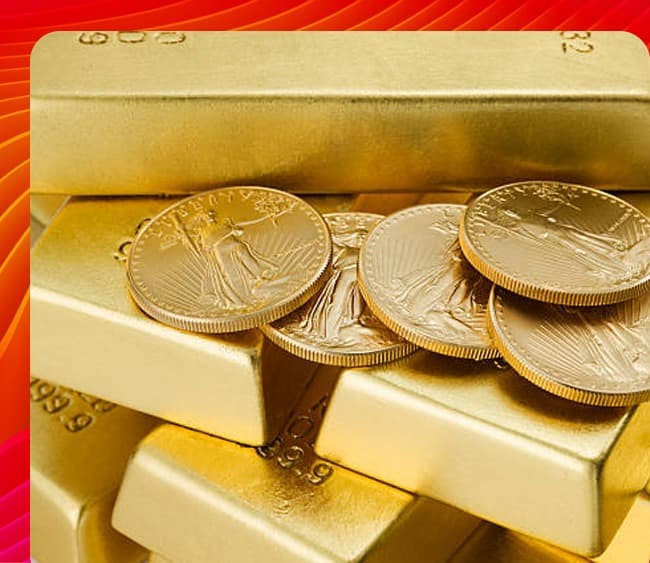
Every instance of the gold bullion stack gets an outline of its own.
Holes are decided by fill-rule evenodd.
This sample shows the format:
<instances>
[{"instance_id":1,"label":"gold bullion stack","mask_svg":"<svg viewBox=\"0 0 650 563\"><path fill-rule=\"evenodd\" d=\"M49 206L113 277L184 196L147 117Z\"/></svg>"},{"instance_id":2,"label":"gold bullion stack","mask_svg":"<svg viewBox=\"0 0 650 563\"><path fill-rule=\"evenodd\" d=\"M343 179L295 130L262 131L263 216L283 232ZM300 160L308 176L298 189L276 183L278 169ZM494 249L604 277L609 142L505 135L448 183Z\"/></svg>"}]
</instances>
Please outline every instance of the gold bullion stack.
<instances>
[{"instance_id":1,"label":"gold bullion stack","mask_svg":"<svg viewBox=\"0 0 650 563\"><path fill-rule=\"evenodd\" d=\"M620 34L387 34L388 45L377 34L268 35L270 52L257 34L95 33L49 35L35 50L33 184L45 194L31 196L33 239L31 292L32 552L39 563L370 562L490 563L555 562L648 563L650 549L650 338L650 194L640 191L616 196L559 179L638 189L647 185L645 128L636 107L650 102L650 62L635 40ZM142 43L138 61L160 64L159 48L176 64L224 65L232 71L215 84L202 72L184 89L155 73L141 84L131 129L136 136L159 138L150 111L172 112L187 140L142 154L141 145L106 140L130 91L115 81L82 81L71 91L49 62L67 52L71 68L86 68L103 48L104 61L121 61L129 78L134 44ZM532 54L557 72L529 73L527 82L498 77L440 88L419 77L440 75L438 51L448 51L450 68L462 68L461 49L481 69L490 50L502 50L509 68L529 67ZM325 78L337 52L364 53L353 45L376 50L398 70L412 100L362 57L345 57L349 81L335 86ZM82 117L106 133L61 150L60 157L43 151L65 128L58 119ZM574 132L575 111L584 113L599 136L631 126L612 140L608 158ZM281 70L258 85L231 67L233 52ZM527 109L532 84L540 84L532 107L551 103L553 119L533 147L521 127L550 114ZM591 65L576 72L574 41L598 46ZM583 151L565 163L555 152L569 140ZM586 82L616 64L618 81ZM478 155L489 137L495 153L489 167ZM102 172L104 160L125 162L113 178ZM594 102L576 104L574 92L598 91ZM90 155L86 166L69 167L77 149ZM477 117L467 129L452 127L469 110ZM416 52L418 69L411 74L401 55ZM87 101L95 96L106 97L104 114ZM434 191L441 188L481 190L482 194ZM546 170L553 181L524 180ZM147 195L143 197L63 197L67 194L103 196ZM182 199L155 196L197 192ZM227 136L216 146L214 129ZM331 194L299 197L299 191ZM116 159L126 149L132 158Z\"/></svg>"}]
</instances>

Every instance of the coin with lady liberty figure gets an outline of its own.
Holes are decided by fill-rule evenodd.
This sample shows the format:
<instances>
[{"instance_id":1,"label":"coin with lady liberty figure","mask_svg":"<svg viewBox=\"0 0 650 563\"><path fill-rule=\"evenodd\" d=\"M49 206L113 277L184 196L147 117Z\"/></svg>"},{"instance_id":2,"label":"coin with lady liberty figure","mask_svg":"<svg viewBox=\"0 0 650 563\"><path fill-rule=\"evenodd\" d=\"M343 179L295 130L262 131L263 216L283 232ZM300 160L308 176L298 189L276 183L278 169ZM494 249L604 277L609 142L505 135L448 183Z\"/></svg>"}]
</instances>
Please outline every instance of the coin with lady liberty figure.
<instances>
[{"instance_id":1,"label":"coin with lady liberty figure","mask_svg":"<svg viewBox=\"0 0 650 563\"><path fill-rule=\"evenodd\" d=\"M422 347L441 354L477 360L500 357L491 342L486 326L487 302L492 284L478 273L463 257L458 242L458 225L465 209L464 205L442 204L427 204L404 209L387 217L370 233L360 253L359 266L359 284L363 295L372 311L391 329L404 338Z\"/></svg>"},{"instance_id":2,"label":"coin with lady liberty figure","mask_svg":"<svg viewBox=\"0 0 650 563\"><path fill-rule=\"evenodd\" d=\"M359 212L343 212L323 215L330 228L334 248L332 263L327 280L321 291L302 306L285 317L261 328L262 332L273 342L297 356L319 363L348 367L365 366L394 360L413 352L417 347L388 329L368 308L361 294L357 279L357 264L360 249L369 232L384 216L375 214Z\"/></svg>"},{"instance_id":3,"label":"coin with lady liberty figure","mask_svg":"<svg viewBox=\"0 0 650 563\"><path fill-rule=\"evenodd\" d=\"M462 220L459 237L463 253L474 267L493 282L519 295L550 303L578 306L605 305L640 296L650 288L650 220L630 204L610 194L582 186L557 182L532 181L512 184L496 188L480 196L470 204Z\"/></svg>"},{"instance_id":4,"label":"coin with lady liberty figure","mask_svg":"<svg viewBox=\"0 0 650 563\"><path fill-rule=\"evenodd\" d=\"M600 406L621 406L632 405L650 399L650 291L639 297L606 306L586 307L559 305L530 300L495 286L490 297L488 323L493 340L507 361L521 375L543 389L573 401Z\"/></svg>"},{"instance_id":5,"label":"coin with lady liberty figure","mask_svg":"<svg viewBox=\"0 0 650 563\"><path fill-rule=\"evenodd\" d=\"M324 275L331 259L332 247L328 228L320 214L300 198L277 190L261 187L229 187L201 193L185 199L169 207L153 219L138 235L132 246L128 261L128 284L134 300L150 316L174 327L199 332L215 333L239 331L259 326L283 316L304 303L320 289L325 281Z\"/></svg>"}]
</instances>

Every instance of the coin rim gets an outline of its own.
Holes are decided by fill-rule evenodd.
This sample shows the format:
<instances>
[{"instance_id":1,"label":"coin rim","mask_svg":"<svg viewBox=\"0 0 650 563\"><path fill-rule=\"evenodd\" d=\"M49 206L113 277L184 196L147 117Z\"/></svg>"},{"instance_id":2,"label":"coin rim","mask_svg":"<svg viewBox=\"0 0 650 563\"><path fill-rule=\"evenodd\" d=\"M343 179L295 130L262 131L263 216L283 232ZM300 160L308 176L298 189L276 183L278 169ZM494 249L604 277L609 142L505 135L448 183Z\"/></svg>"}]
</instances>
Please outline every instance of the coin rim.
<instances>
[{"instance_id":1,"label":"coin rim","mask_svg":"<svg viewBox=\"0 0 650 563\"><path fill-rule=\"evenodd\" d=\"M308 342L299 340L288 335L269 323L259 327L262 333L275 344L296 356L313 362L341 367L363 367L385 363L400 359L418 350L418 346L402 338L402 341L375 351L343 352L338 351L326 350ZM387 216L382 214L359 211L343 211L327 213L322 215L326 222L328 217L344 215L361 215L378 219L369 232ZM281 318L273 322L281 322Z\"/></svg>"},{"instance_id":2,"label":"coin rim","mask_svg":"<svg viewBox=\"0 0 650 563\"><path fill-rule=\"evenodd\" d=\"M448 343L433 340L401 324L386 313L371 294L371 283L367 278L364 266L368 252L368 244L377 229L385 222L397 215L420 208L447 207L457 207L464 208L468 206L461 204L440 204L436 203L412 206L393 213L373 227L366 238L360 252L358 267L358 281L362 296L375 316L391 330L400 336L420 347L439 354L458 358L478 360L491 359L498 359L501 355L496 347L479 347Z\"/></svg>"},{"instance_id":3,"label":"coin rim","mask_svg":"<svg viewBox=\"0 0 650 563\"><path fill-rule=\"evenodd\" d=\"M460 245L464 255L473 267L494 283L516 294L532 299L549 303L571 306L596 306L614 304L643 295L650 287L650 272L645 278L633 285L613 291L609 290L593 292L574 293L560 289L545 288L530 282L521 280L491 264L482 254L472 240L471 230L467 228L466 221L471 209L485 197L497 191L518 186L537 184L551 184L555 186L566 186L581 189L615 201L635 211L644 218L650 221L640 210L624 200L606 192L581 185L562 182L538 180L533 180L506 184L492 189L484 193L468 204L460 223L459 234Z\"/></svg>"},{"instance_id":4,"label":"coin rim","mask_svg":"<svg viewBox=\"0 0 650 563\"><path fill-rule=\"evenodd\" d=\"M519 375L545 391L572 401L593 406L608 407L630 407L650 399L650 388L644 391L620 393L592 390L577 387L544 374L541 370L535 369L527 356L507 335L507 331L497 309L496 299L500 299L500 306L503 307L502 296L497 294L507 290L494 285L491 291L488 303L488 330L493 341L505 359Z\"/></svg>"},{"instance_id":5,"label":"coin rim","mask_svg":"<svg viewBox=\"0 0 650 563\"><path fill-rule=\"evenodd\" d=\"M292 339L271 326L269 323L258 328L274 344L300 358L316 363L341 367L364 367L386 363L402 358L413 353L419 348L408 340L378 351L345 353L339 352L325 352L311 345L306 344L296 345Z\"/></svg>"},{"instance_id":6,"label":"coin rim","mask_svg":"<svg viewBox=\"0 0 650 563\"><path fill-rule=\"evenodd\" d=\"M214 334L237 332L258 327L288 314L303 304L322 288L326 280L326 273L332 258L332 250L331 233L321 214L312 206L304 200L292 194L279 190L262 186L228 186L191 195L167 207L158 213L138 234L131 245L127 259L127 279L130 292L134 300L143 311L153 318L170 326L187 331ZM275 305L265 307L259 311L217 319L200 319L167 311L163 308L151 302L138 288L132 276L132 257L134 249L151 226L164 215L193 199L224 190L236 190L239 189L252 189L276 193L298 201L311 209L325 230L326 258L309 281L304 284L302 289Z\"/></svg>"}]
</instances>

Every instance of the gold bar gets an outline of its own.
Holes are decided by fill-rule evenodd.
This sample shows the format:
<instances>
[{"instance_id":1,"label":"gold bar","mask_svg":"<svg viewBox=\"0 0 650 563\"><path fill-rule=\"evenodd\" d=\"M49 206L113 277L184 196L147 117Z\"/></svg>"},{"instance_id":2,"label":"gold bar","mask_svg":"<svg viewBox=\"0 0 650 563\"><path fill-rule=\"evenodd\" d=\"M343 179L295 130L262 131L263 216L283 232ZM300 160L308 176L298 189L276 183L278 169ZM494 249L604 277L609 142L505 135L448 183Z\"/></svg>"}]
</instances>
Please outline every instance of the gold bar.
<instances>
[{"instance_id":1,"label":"gold bar","mask_svg":"<svg viewBox=\"0 0 650 563\"><path fill-rule=\"evenodd\" d=\"M66 196L56 195L47 195L30 194L30 216L42 225L47 226L64 205L68 199Z\"/></svg>"},{"instance_id":2,"label":"gold bar","mask_svg":"<svg viewBox=\"0 0 650 563\"><path fill-rule=\"evenodd\" d=\"M118 488L129 456L139 440L152 430L157 422L152 418L98 399L32 377L30 389L31 458L30 463L31 498L31 554L41 563L140 563L146 554L144 549L111 528L110 518Z\"/></svg>"},{"instance_id":3,"label":"gold bar","mask_svg":"<svg viewBox=\"0 0 650 563\"><path fill-rule=\"evenodd\" d=\"M481 190L495 185L540 177L603 187L636 189L650 187L650 57L641 40L623 32L307 32L221 33L163 32L56 32L43 37L33 49L31 63L31 179L34 192L94 195L179 193L232 184L263 184L300 192Z\"/></svg>"},{"instance_id":4,"label":"gold bar","mask_svg":"<svg viewBox=\"0 0 650 563\"><path fill-rule=\"evenodd\" d=\"M337 368L320 368L279 437L269 446L253 449L171 425L161 426L140 444L128 467L114 510L113 526L166 559L175 563L200 563L209 561L320 562L364 561L372 563L402 561L435 563L446 561L478 524L478 520L450 506L415 496L330 464L316 457L312 446L328 399L337 377Z\"/></svg>"},{"instance_id":5,"label":"gold bar","mask_svg":"<svg viewBox=\"0 0 650 563\"><path fill-rule=\"evenodd\" d=\"M559 549L500 527L484 522L472 536L451 559L449 563L569 563L587 563L589 559ZM619 563L633 563L626 561L619 561Z\"/></svg>"},{"instance_id":6,"label":"gold bar","mask_svg":"<svg viewBox=\"0 0 650 563\"><path fill-rule=\"evenodd\" d=\"M139 225L170 204L169 199L124 199L72 201L57 215L33 250L31 265L31 370L35 375L164 419L240 442L256 445L267 443L277 435L289 412L315 369L315 365L294 357L271 344L256 330L218 336L193 334L168 327L146 316L131 299L127 290L124 263L129 246Z\"/></svg>"},{"instance_id":7,"label":"gold bar","mask_svg":"<svg viewBox=\"0 0 650 563\"><path fill-rule=\"evenodd\" d=\"M65 196L53 195L30 195L30 247L33 247L36 242L40 237L47 226L58 211L64 204L67 199Z\"/></svg>"},{"instance_id":8,"label":"gold bar","mask_svg":"<svg viewBox=\"0 0 650 563\"><path fill-rule=\"evenodd\" d=\"M510 370L492 363L457 360L421 351L401 362L365 369L350 369L343 371L326 416L315 448L322 457L404 489L447 502L480 517L586 556L598 555L606 548L650 474L650 402L631 408L602 408L575 404L542 391Z\"/></svg>"},{"instance_id":9,"label":"gold bar","mask_svg":"<svg viewBox=\"0 0 650 563\"><path fill-rule=\"evenodd\" d=\"M30 215L30 247L33 247L42 234L45 229L45 225L36 220L33 216Z\"/></svg>"},{"instance_id":10,"label":"gold bar","mask_svg":"<svg viewBox=\"0 0 650 563\"><path fill-rule=\"evenodd\" d=\"M650 543L648 533L650 529L650 497L643 491L638 496L626 518L605 552L594 559L588 559L494 525L487 523L482 523L471 537L451 559L448 563L511 563L515 562L554 563L581 563L591 561L598 563L647 563L650 559Z\"/></svg>"}]
</instances>

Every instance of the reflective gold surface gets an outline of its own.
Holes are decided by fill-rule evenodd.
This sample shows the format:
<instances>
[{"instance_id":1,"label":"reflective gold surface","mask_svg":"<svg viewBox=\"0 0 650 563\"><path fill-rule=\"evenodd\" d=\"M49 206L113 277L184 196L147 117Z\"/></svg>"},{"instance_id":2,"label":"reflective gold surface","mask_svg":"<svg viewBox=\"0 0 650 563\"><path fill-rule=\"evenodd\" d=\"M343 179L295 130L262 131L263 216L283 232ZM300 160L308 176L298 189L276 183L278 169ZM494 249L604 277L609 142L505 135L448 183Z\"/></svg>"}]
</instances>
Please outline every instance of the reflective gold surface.
<instances>
[{"instance_id":1,"label":"reflective gold surface","mask_svg":"<svg viewBox=\"0 0 650 563\"><path fill-rule=\"evenodd\" d=\"M145 194L195 191L230 184L263 184L296 191L412 191L446 189L483 189L510 182L542 177L602 187L646 188L650 183L650 59L641 40L621 32L403 32L231 33L167 32L60 32L44 36L35 47L31 58L31 181L34 192L85 194Z\"/></svg>"},{"instance_id":2,"label":"reflective gold surface","mask_svg":"<svg viewBox=\"0 0 650 563\"><path fill-rule=\"evenodd\" d=\"M480 196L469 205L460 226L459 239L464 255L478 271L498 285L525 297L551 303L574 306L601 305L615 303L639 296L650 289L650 220L638 210L619 198L591 188L558 182L528 181L499 187Z\"/></svg>"},{"instance_id":3,"label":"reflective gold surface","mask_svg":"<svg viewBox=\"0 0 650 563\"><path fill-rule=\"evenodd\" d=\"M68 197L60 195L30 194L30 216L34 218L36 221L45 226L49 224L53 218L66 202L67 198Z\"/></svg>"},{"instance_id":4,"label":"reflective gold surface","mask_svg":"<svg viewBox=\"0 0 650 563\"><path fill-rule=\"evenodd\" d=\"M316 436L321 418L337 376L336 368L321 368L302 398L296 411L276 441L268 446L255 450L170 425L159 428L142 442L131 461L118 497L113 519L116 528L173 563L202 563L207 561L322 562L356 561L391 562L400 561L445 562L477 525L476 519L449 506L414 496L328 463L316 457L311 446Z\"/></svg>"},{"instance_id":5,"label":"reflective gold surface","mask_svg":"<svg viewBox=\"0 0 650 563\"><path fill-rule=\"evenodd\" d=\"M145 550L115 531L109 524L114 501L128 458L137 442L154 427L155 419L92 397L33 378L30 386L31 404L30 417L31 439L30 477L31 481L31 554L40 563L139 563L145 557Z\"/></svg>"},{"instance_id":6,"label":"reflective gold surface","mask_svg":"<svg viewBox=\"0 0 650 563\"><path fill-rule=\"evenodd\" d=\"M630 408L605 409L572 403L536 388L511 370L497 368L494 363L456 360L421 351L402 361L385 366L344 370L332 399L316 447L320 456L411 491L437 498L489 520L584 555L597 555L605 549L650 474L650 403Z\"/></svg>"},{"instance_id":7,"label":"reflective gold surface","mask_svg":"<svg viewBox=\"0 0 650 563\"><path fill-rule=\"evenodd\" d=\"M650 497L644 493L640 493L620 528L611 543L603 554L591 560L560 549L547 544L488 523L481 524L467 541L450 560L449 563L584 563L591 561L598 563L647 563L650 559L650 538L647 533L650 528Z\"/></svg>"},{"instance_id":8,"label":"reflective gold surface","mask_svg":"<svg viewBox=\"0 0 650 563\"><path fill-rule=\"evenodd\" d=\"M205 333L226 333L255 328L284 316L303 304L323 287L332 252L332 243L329 230L322 216L301 198L284 192L263 187L249 186L223 188L198 194L175 203L155 217L139 232L131 248L127 262L129 288L134 299L143 310L156 319L176 328Z\"/></svg>"},{"instance_id":9,"label":"reflective gold surface","mask_svg":"<svg viewBox=\"0 0 650 563\"><path fill-rule=\"evenodd\" d=\"M323 289L301 307L288 315L268 325L261 327L262 332L274 343L296 355L318 363L351 367L382 363L402 357L414 351L416 346L409 343L382 324L367 306L361 294L357 281L357 264L360 250L369 231L383 219L382 215L358 212L325 214L324 218L331 233L333 245L333 260Z\"/></svg>"},{"instance_id":10,"label":"reflective gold surface","mask_svg":"<svg viewBox=\"0 0 650 563\"><path fill-rule=\"evenodd\" d=\"M487 302L492 284L472 268L462 255L458 241L458 226L466 206L446 204L431 204L412 207L393 214L382 221L371 233L361 249L359 261L359 287L371 310L391 329L409 341L427 349L451 356L475 359L499 357L499 353L492 344L487 329Z\"/></svg>"},{"instance_id":11,"label":"reflective gold surface","mask_svg":"<svg viewBox=\"0 0 650 563\"><path fill-rule=\"evenodd\" d=\"M72 201L57 216L33 250L31 265L31 368L34 374L155 416L241 442L256 445L267 442L277 435L287 415L316 366L292 356L265 341L260 332L252 330L234 335L202 336L173 329L151 319L139 310L128 294L124 261L138 226L170 204L170 200L127 199Z\"/></svg>"},{"instance_id":12,"label":"reflective gold surface","mask_svg":"<svg viewBox=\"0 0 650 563\"><path fill-rule=\"evenodd\" d=\"M493 340L507 361L519 374L545 390L574 401L601 406L621 406L635 404L650 399L650 293L617 304L598 307L569 307L539 302L524 298L494 286L490 297L488 323Z\"/></svg>"}]
</instances>

